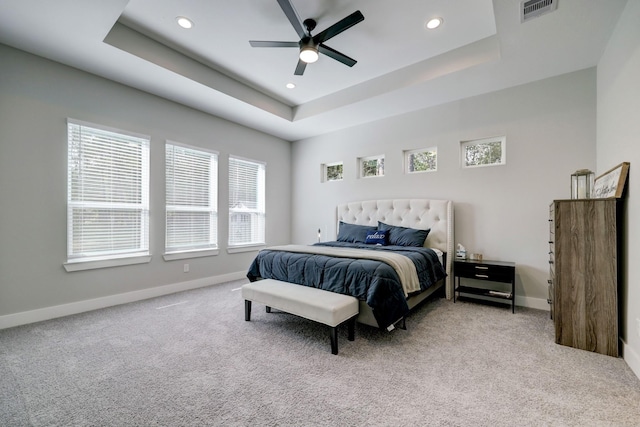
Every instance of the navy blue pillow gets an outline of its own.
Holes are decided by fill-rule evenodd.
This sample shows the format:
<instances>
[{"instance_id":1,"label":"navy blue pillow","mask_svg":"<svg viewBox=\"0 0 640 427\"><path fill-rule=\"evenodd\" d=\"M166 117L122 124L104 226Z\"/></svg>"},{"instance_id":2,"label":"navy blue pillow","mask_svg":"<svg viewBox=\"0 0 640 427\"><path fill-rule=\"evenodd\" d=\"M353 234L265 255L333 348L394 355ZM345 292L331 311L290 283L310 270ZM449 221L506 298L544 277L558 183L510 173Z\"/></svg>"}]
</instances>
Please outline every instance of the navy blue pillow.
<instances>
[{"instance_id":1,"label":"navy blue pillow","mask_svg":"<svg viewBox=\"0 0 640 427\"><path fill-rule=\"evenodd\" d=\"M377 230L367 234L365 243L368 244L382 245L383 246L387 245L388 237L388 230Z\"/></svg>"},{"instance_id":2,"label":"navy blue pillow","mask_svg":"<svg viewBox=\"0 0 640 427\"><path fill-rule=\"evenodd\" d=\"M341 221L339 225L337 240L342 242L357 243L366 243L366 238L368 233L376 231L376 227L372 226L368 226L351 224L345 223Z\"/></svg>"},{"instance_id":3,"label":"navy blue pillow","mask_svg":"<svg viewBox=\"0 0 640 427\"><path fill-rule=\"evenodd\" d=\"M388 240L388 245L423 247L426 239L431 229L422 230L405 227L389 225L378 221L378 230L388 230L389 235Z\"/></svg>"}]
</instances>

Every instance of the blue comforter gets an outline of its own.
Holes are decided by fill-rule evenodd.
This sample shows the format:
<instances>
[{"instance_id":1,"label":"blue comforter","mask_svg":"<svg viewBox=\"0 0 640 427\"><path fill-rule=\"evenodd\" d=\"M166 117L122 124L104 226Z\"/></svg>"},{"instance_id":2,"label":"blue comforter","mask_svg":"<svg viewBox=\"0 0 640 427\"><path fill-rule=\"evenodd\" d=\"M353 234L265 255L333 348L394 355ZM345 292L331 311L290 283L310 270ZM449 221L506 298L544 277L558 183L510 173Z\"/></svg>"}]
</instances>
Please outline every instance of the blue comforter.
<instances>
[{"instance_id":1,"label":"blue comforter","mask_svg":"<svg viewBox=\"0 0 640 427\"><path fill-rule=\"evenodd\" d=\"M409 310L400 279L393 267L383 262L375 260L345 258L265 249L260 252L251 265L247 274L249 280L254 281L260 278L280 280L343 294L351 295L367 303L370 307L380 327L385 328L407 314ZM390 251L404 255L411 259L416 267L421 289L425 290L447 275L434 250L426 248L395 246L378 246L356 243L334 242L316 243L316 245Z\"/></svg>"}]
</instances>

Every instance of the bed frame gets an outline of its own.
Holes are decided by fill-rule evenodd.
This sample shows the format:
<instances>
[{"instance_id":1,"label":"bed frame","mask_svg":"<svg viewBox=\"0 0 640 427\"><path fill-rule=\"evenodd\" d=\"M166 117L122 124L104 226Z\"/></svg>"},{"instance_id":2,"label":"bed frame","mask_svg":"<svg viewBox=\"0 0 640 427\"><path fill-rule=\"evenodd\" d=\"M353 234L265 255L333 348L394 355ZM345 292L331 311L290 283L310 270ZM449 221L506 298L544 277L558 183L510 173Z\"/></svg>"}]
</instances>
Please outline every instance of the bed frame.
<instances>
[{"instance_id":1,"label":"bed frame","mask_svg":"<svg viewBox=\"0 0 640 427\"><path fill-rule=\"evenodd\" d=\"M435 248L444 252L445 269L448 277L451 278L452 261L454 257L453 208L453 202L449 200L415 199L389 199L354 202L338 205L337 210L337 224L341 221L352 224L376 226L379 221L392 225L421 229L431 229L425 243L425 247ZM427 290L416 295L411 296L407 299L410 310L444 286L446 298L451 300L453 293L453 281L445 278ZM360 313L356 319L360 323L379 327L373 315L371 308L363 301L359 301L359 307Z\"/></svg>"}]
</instances>

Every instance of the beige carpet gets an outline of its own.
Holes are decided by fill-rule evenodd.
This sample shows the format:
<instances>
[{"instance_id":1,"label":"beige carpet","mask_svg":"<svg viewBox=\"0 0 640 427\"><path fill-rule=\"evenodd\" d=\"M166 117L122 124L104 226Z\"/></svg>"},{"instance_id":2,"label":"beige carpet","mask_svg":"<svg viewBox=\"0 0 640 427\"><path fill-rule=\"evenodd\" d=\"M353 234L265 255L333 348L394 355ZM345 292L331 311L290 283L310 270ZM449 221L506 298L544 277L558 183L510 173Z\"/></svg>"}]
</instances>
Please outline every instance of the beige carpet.
<instances>
[{"instance_id":1,"label":"beige carpet","mask_svg":"<svg viewBox=\"0 0 640 427\"><path fill-rule=\"evenodd\" d=\"M407 329L387 333L358 324L354 343L346 340L346 326L340 330L340 354L331 356L327 327L283 313L265 313L264 307L254 303L252 322L244 322L244 306L237 288L244 282L234 282L36 324L0 331L0 426L243 426L247 425L388 426L640 426L640 382L622 360L557 345L553 343L553 325L547 313L518 307L514 316L508 308L435 299L422 306L407 319Z\"/></svg>"}]
</instances>

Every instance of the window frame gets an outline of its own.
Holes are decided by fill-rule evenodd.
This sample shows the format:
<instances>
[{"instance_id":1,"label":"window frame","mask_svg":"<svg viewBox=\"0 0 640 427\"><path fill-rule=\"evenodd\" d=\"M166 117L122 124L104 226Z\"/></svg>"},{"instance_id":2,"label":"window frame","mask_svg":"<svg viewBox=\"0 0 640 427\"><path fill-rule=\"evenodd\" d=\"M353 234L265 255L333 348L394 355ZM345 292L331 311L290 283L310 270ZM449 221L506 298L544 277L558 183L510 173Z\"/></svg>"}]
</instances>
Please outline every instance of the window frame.
<instances>
[{"instance_id":1,"label":"window frame","mask_svg":"<svg viewBox=\"0 0 640 427\"><path fill-rule=\"evenodd\" d=\"M266 170L267 163L262 161L247 158L235 155L229 155L228 164L228 185L229 189L228 210L228 228L227 253L233 253L254 251L266 246ZM257 165L258 173L256 185L258 192L255 196L257 208L244 208L240 210L231 206L235 202L233 194L231 174L231 163L233 160ZM258 239L243 243L232 242L232 228L234 224L233 216L242 213L247 214L251 216L251 222L256 221L257 231L251 226L251 233L258 235Z\"/></svg>"},{"instance_id":2,"label":"window frame","mask_svg":"<svg viewBox=\"0 0 640 427\"><path fill-rule=\"evenodd\" d=\"M149 241L150 229L150 204L149 200L150 174L150 136L129 131L70 118L67 118L67 192L66 196L67 222L67 256L63 266L67 272L134 264L147 263L151 260ZM101 151L108 154L110 149L101 149L84 138L83 133L87 134L86 138L106 138L105 133L116 134L110 141L115 143L139 144L140 156L130 158L139 161L139 187L132 193L139 192L139 203L116 201L92 200L91 195L84 192L88 189L87 182L91 183L92 177L99 168L89 169L83 174L74 176L72 172L74 151L88 153ZM135 229L138 246L125 249L97 250L83 252L75 249L75 241L79 234L84 234L84 228L77 230L74 226L74 210L112 210L111 214L120 211L138 211L140 227ZM82 162L88 156L80 154L75 161ZM109 174L114 175L112 169ZM111 197L114 191L112 186Z\"/></svg>"},{"instance_id":3,"label":"window frame","mask_svg":"<svg viewBox=\"0 0 640 427\"><path fill-rule=\"evenodd\" d=\"M194 146L171 140L166 140L165 145L165 245L163 257L165 261L218 255L219 251L218 238L218 220L219 216L218 201L218 189L219 153L214 150ZM169 169L168 147L171 147L193 152L195 155L208 156L210 171L208 182L208 192L209 198L207 207L180 203L169 205L169 181L171 173L176 174L175 163L173 173ZM209 242L197 245L169 246L169 212L209 212ZM177 171L181 176L192 175L194 171L187 168Z\"/></svg>"},{"instance_id":4,"label":"window frame","mask_svg":"<svg viewBox=\"0 0 640 427\"><path fill-rule=\"evenodd\" d=\"M421 148L417 149L403 150L404 170L405 174L417 174L422 173L437 172L437 146L435 147ZM416 171L417 170L411 171L410 166L411 163L409 159L411 155L415 154L426 153L428 152L434 154L435 160L435 168L431 169Z\"/></svg>"},{"instance_id":5,"label":"window frame","mask_svg":"<svg viewBox=\"0 0 640 427\"><path fill-rule=\"evenodd\" d=\"M385 154L380 155L368 156L358 158L358 178L363 179L383 177L385 176ZM378 173L374 175L364 175L364 163L372 160L378 160L378 164L376 168L379 171L381 168L382 172L381 174ZM380 165L380 161L382 161L382 165Z\"/></svg>"},{"instance_id":6,"label":"window frame","mask_svg":"<svg viewBox=\"0 0 640 427\"><path fill-rule=\"evenodd\" d=\"M321 178L321 182L338 182L344 180L344 161L336 161L338 162L323 163L321 166L322 174ZM329 179L329 168L335 166L342 166L342 170L340 174L340 179Z\"/></svg>"},{"instance_id":7,"label":"window frame","mask_svg":"<svg viewBox=\"0 0 640 427\"><path fill-rule=\"evenodd\" d=\"M464 169L468 169L482 167L500 166L506 164L506 136L497 136L493 137L472 140L460 141L460 157L461 167ZM501 155L500 162L481 164L466 165L466 159L467 147L477 145L482 145L496 142L500 142L501 150Z\"/></svg>"}]
</instances>

